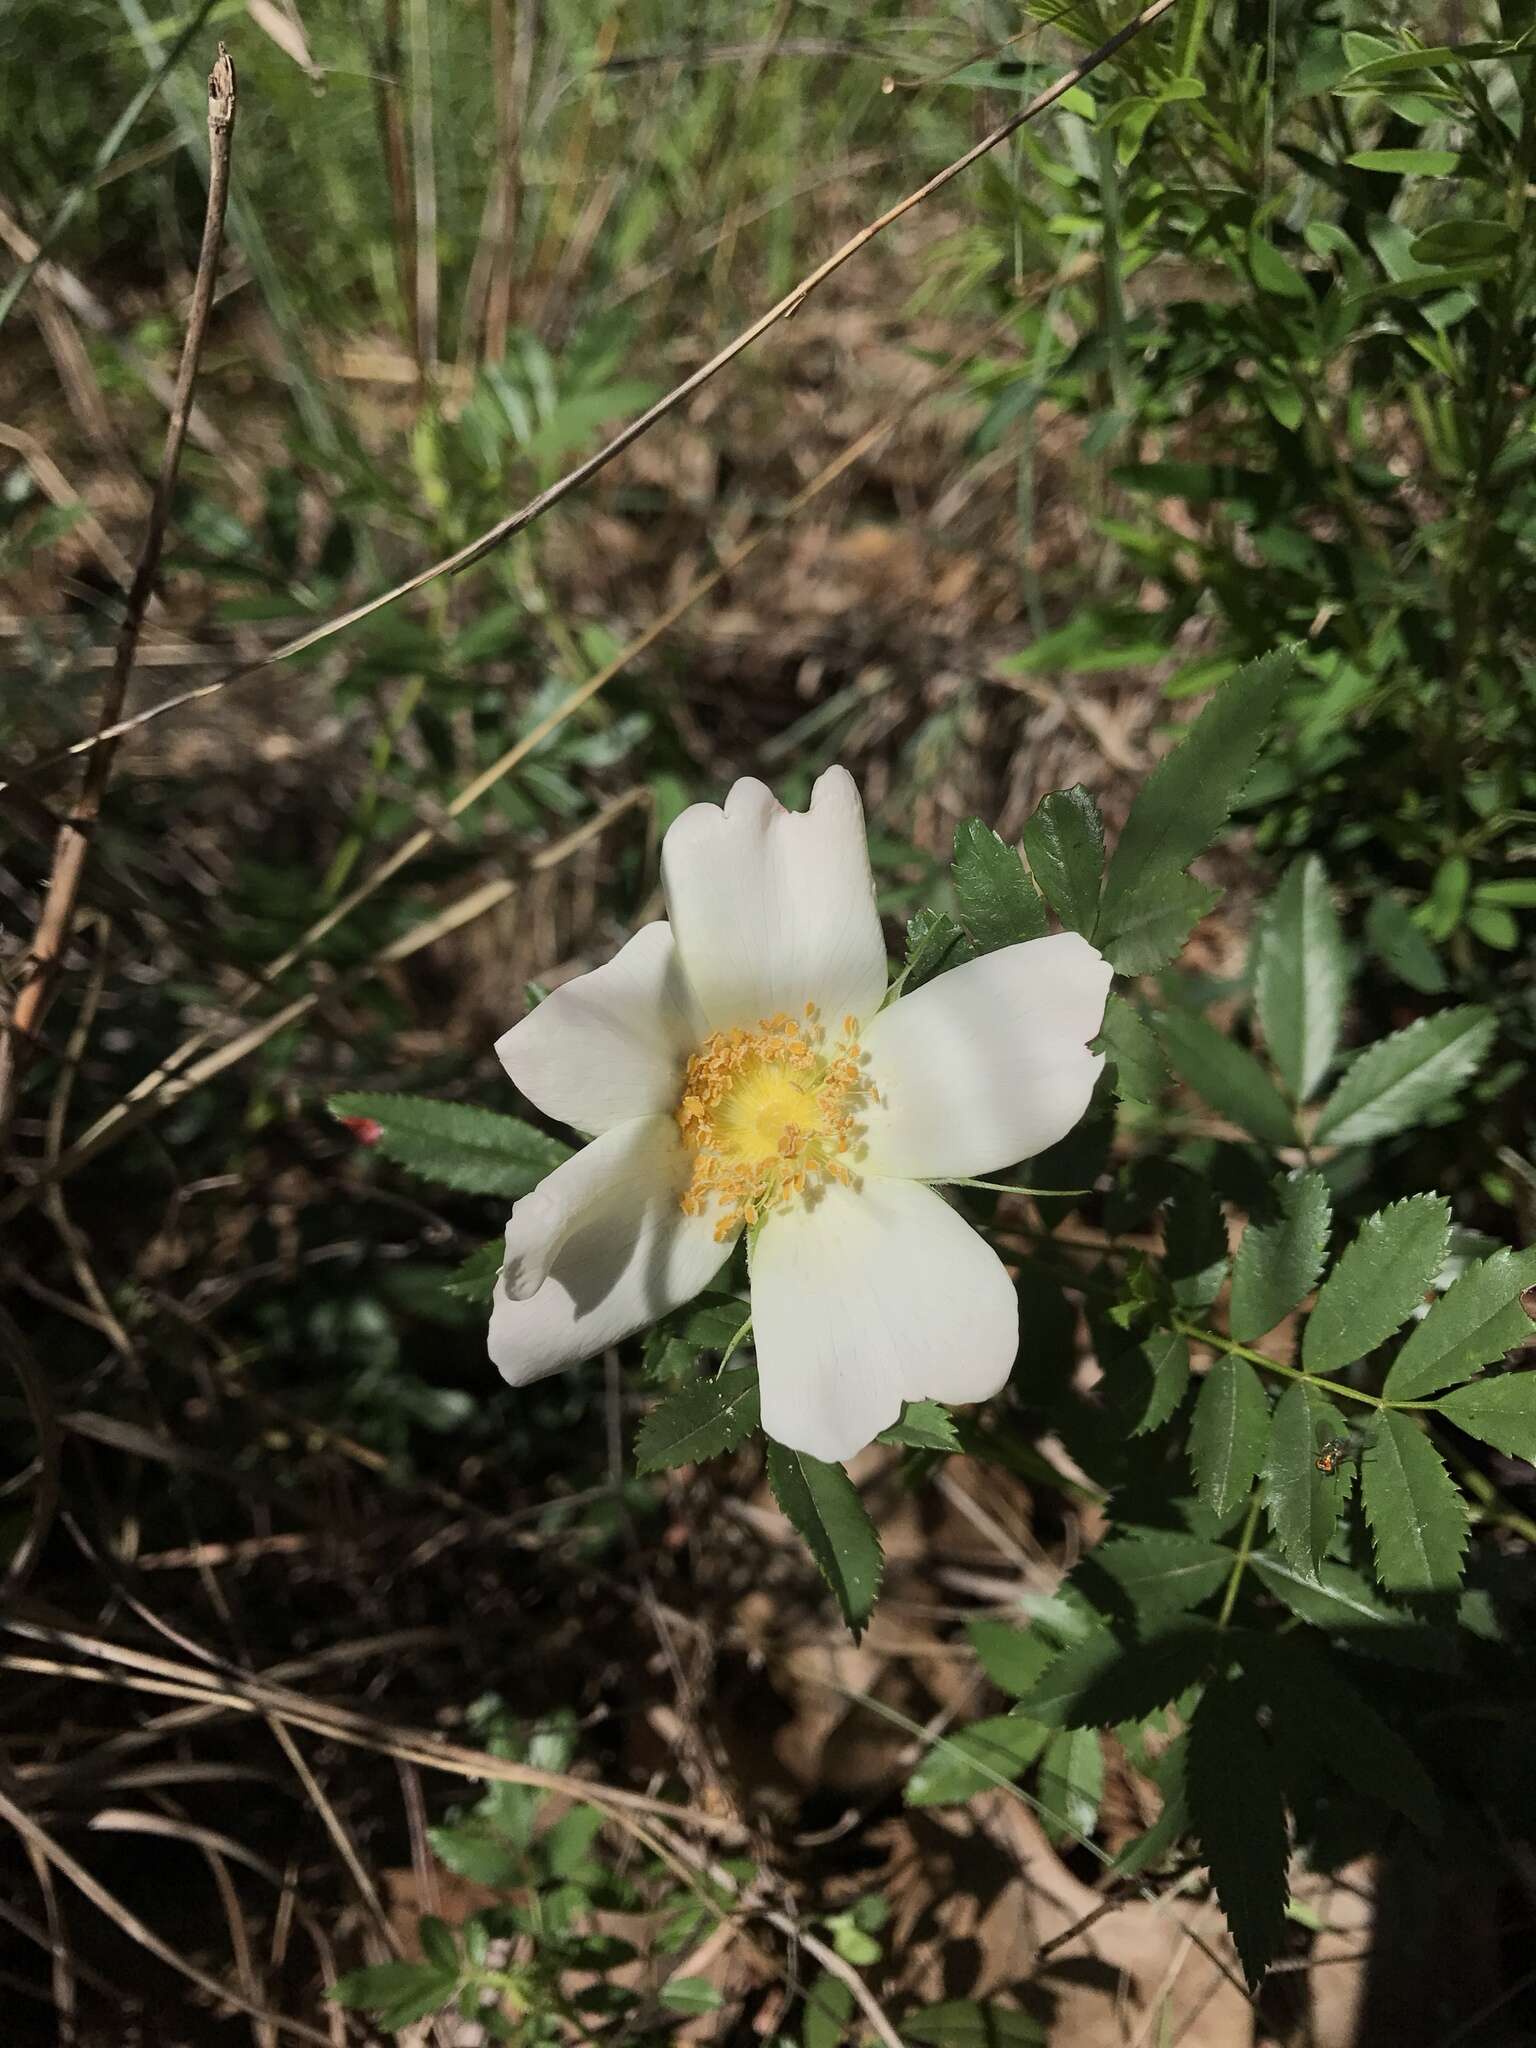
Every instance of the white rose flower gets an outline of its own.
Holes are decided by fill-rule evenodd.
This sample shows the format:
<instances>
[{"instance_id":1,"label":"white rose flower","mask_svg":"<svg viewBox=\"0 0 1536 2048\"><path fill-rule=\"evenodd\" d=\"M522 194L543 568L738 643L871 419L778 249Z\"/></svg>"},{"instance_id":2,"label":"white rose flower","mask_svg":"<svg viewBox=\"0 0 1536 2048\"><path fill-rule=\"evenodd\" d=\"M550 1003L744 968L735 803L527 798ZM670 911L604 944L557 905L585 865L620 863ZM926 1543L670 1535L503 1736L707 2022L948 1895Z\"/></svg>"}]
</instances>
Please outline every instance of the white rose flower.
<instances>
[{"instance_id":1,"label":"white rose flower","mask_svg":"<svg viewBox=\"0 0 1536 2048\"><path fill-rule=\"evenodd\" d=\"M665 836L661 869L670 920L642 927L607 965L558 988L496 1046L513 1083L542 1111L592 1139L513 1208L488 1336L491 1360L517 1386L593 1356L688 1301L712 1280L743 1230L749 1234L751 1311L765 1431L784 1445L829 1461L846 1460L897 1419L904 1401L976 1402L1006 1382L1019 1346L1017 1293L998 1255L930 1184L980 1176L1037 1154L1063 1137L1084 1115L1103 1059L1086 1049L1101 1027L1112 969L1083 937L1066 932L1007 947L954 969L886 1007L887 968L858 792L847 771L834 767L818 780L807 813L787 812L759 780L738 780L722 808L702 803L682 813Z\"/></svg>"}]
</instances>

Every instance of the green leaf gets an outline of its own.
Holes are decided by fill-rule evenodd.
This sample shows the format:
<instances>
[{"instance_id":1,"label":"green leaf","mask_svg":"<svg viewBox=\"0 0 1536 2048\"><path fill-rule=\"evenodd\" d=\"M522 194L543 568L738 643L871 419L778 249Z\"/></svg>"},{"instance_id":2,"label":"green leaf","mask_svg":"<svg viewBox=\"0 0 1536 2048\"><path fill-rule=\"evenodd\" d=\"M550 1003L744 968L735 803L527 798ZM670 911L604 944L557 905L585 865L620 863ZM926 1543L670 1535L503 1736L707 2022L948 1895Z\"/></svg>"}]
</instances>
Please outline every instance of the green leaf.
<instances>
[{"instance_id":1,"label":"green leaf","mask_svg":"<svg viewBox=\"0 0 1536 2048\"><path fill-rule=\"evenodd\" d=\"M523 1884L527 1875L525 1859L516 1846L503 1835L472 1826L429 1828L428 1838L437 1857L452 1872L470 1882L496 1889L507 1889Z\"/></svg>"},{"instance_id":2,"label":"green leaf","mask_svg":"<svg viewBox=\"0 0 1536 2048\"><path fill-rule=\"evenodd\" d=\"M1092 1563L1107 1573L1124 1592L1143 1628L1201 1604L1223 1586L1233 1566L1233 1553L1223 1545L1180 1531L1148 1529L1103 1541L1092 1553Z\"/></svg>"},{"instance_id":3,"label":"green leaf","mask_svg":"<svg viewBox=\"0 0 1536 2048\"><path fill-rule=\"evenodd\" d=\"M421 1917L418 1924L418 1937L426 1960L440 1970L456 1978L459 1970L459 1959L452 1932L440 1917L429 1914Z\"/></svg>"},{"instance_id":4,"label":"green leaf","mask_svg":"<svg viewBox=\"0 0 1536 2048\"><path fill-rule=\"evenodd\" d=\"M1317 1470L1319 1423L1325 1424L1324 1437L1343 1433L1338 1412L1306 1385L1293 1382L1276 1403L1263 1469L1265 1509L1275 1538L1286 1559L1300 1571L1315 1574L1331 1542L1347 1488L1342 1472L1331 1475Z\"/></svg>"},{"instance_id":5,"label":"green leaf","mask_svg":"<svg viewBox=\"0 0 1536 2048\"><path fill-rule=\"evenodd\" d=\"M1317 1141L1338 1145L1364 1144L1412 1127L1447 1104L1484 1061L1498 1028L1493 1012L1478 1006L1462 1006L1422 1019L1361 1052L1351 1064L1322 1111L1315 1132Z\"/></svg>"},{"instance_id":6,"label":"green leaf","mask_svg":"<svg viewBox=\"0 0 1536 2048\"><path fill-rule=\"evenodd\" d=\"M1191 1172L1180 1170L1164 1215L1164 1275L1171 1287L1175 1302L1184 1310L1200 1310L1210 1305L1219 1293L1227 1273L1228 1237L1220 1202L1210 1185Z\"/></svg>"},{"instance_id":7,"label":"green leaf","mask_svg":"<svg viewBox=\"0 0 1536 2048\"><path fill-rule=\"evenodd\" d=\"M1023 830L1024 849L1035 882L1064 925L1092 939L1097 922L1104 856L1104 827L1096 801L1082 785L1046 795Z\"/></svg>"},{"instance_id":8,"label":"green leaf","mask_svg":"<svg viewBox=\"0 0 1536 2048\"><path fill-rule=\"evenodd\" d=\"M699 1977L675 1977L667 1981L657 1993L658 2002L673 2011L688 2014L699 2014L719 2010L724 2002L723 1993L706 1979Z\"/></svg>"},{"instance_id":9,"label":"green leaf","mask_svg":"<svg viewBox=\"0 0 1536 2048\"><path fill-rule=\"evenodd\" d=\"M1149 882L1171 881L1208 846L1230 814L1251 773L1284 688L1295 670L1295 656L1288 650L1264 656L1237 671L1214 695L1171 754L1160 762L1137 795L1109 865L1101 913L1103 934L1119 936L1124 929L1123 912L1133 897L1143 902Z\"/></svg>"},{"instance_id":10,"label":"green leaf","mask_svg":"<svg viewBox=\"0 0 1536 2048\"><path fill-rule=\"evenodd\" d=\"M1089 1049L1103 1052L1114 1065L1116 1093L1123 1099L1153 1105L1168 1085L1170 1074L1156 1036L1142 1012L1122 995L1111 994L1106 1005L1103 1029Z\"/></svg>"},{"instance_id":11,"label":"green leaf","mask_svg":"<svg viewBox=\"0 0 1536 2048\"><path fill-rule=\"evenodd\" d=\"M906 1402L899 1420L879 1434L876 1440L883 1443L944 1452L959 1452L961 1445L955 1423L947 1409L937 1402L929 1400Z\"/></svg>"},{"instance_id":12,"label":"green leaf","mask_svg":"<svg viewBox=\"0 0 1536 2048\"><path fill-rule=\"evenodd\" d=\"M529 1192L541 1179L572 1154L571 1148L520 1120L476 1107L404 1095L348 1093L332 1097L328 1105L334 1116L372 1119L382 1127L376 1144L381 1154L417 1175L463 1193L493 1195L514 1200Z\"/></svg>"},{"instance_id":13,"label":"green leaf","mask_svg":"<svg viewBox=\"0 0 1536 2048\"><path fill-rule=\"evenodd\" d=\"M394 1962L359 1968L340 1977L328 1992L329 1997L344 2006L388 2013L391 2031L437 2011L453 1995L457 1987L457 1969L448 1972L430 1963Z\"/></svg>"},{"instance_id":14,"label":"green leaf","mask_svg":"<svg viewBox=\"0 0 1536 2048\"><path fill-rule=\"evenodd\" d=\"M1156 1018L1159 1035L1176 1072L1213 1110L1275 1148L1289 1146L1297 1141L1293 1115L1264 1068L1253 1054L1193 1012L1169 1009Z\"/></svg>"},{"instance_id":15,"label":"green leaf","mask_svg":"<svg viewBox=\"0 0 1536 2048\"><path fill-rule=\"evenodd\" d=\"M925 1806L959 1803L1015 1780L1043 1748L1049 1732L1031 1719L1012 1714L986 1718L955 1734L941 1738L921 1760L908 1781L905 1796L908 1806Z\"/></svg>"},{"instance_id":16,"label":"green leaf","mask_svg":"<svg viewBox=\"0 0 1536 2048\"><path fill-rule=\"evenodd\" d=\"M1266 1587L1303 1621L1326 1631L1348 1634L1359 1647L1367 1631L1401 1630L1412 1626L1412 1617L1384 1601L1363 1574L1334 1560L1324 1560L1313 1574L1267 1552L1255 1551L1249 1562Z\"/></svg>"},{"instance_id":17,"label":"green leaf","mask_svg":"<svg viewBox=\"0 0 1536 2048\"><path fill-rule=\"evenodd\" d=\"M842 2048L854 2007L854 1996L850 1985L824 1971L812 1984L806 1994L806 2012L802 2035L802 2048Z\"/></svg>"},{"instance_id":18,"label":"green leaf","mask_svg":"<svg viewBox=\"0 0 1536 2048\"><path fill-rule=\"evenodd\" d=\"M960 825L955 842L953 877L961 923L982 954L1047 934L1048 923L1043 902L1018 853L979 819L973 818Z\"/></svg>"},{"instance_id":19,"label":"green leaf","mask_svg":"<svg viewBox=\"0 0 1536 2048\"><path fill-rule=\"evenodd\" d=\"M1043 2023L1030 2015L992 2002L958 1999L927 2006L901 2019L902 2038L920 2048L1043 2048L1049 2038Z\"/></svg>"},{"instance_id":20,"label":"green leaf","mask_svg":"<svg viewBox=\"0 0 1536 2048\"><path fill-rule=\"evenodd\" d=\"M1330 898L1326 872L1316 855L1308 855L1291 865L1268 908L1259 930L1255 986L1258 1015L1269 1051L1295 1101L1306 1102L1320 1085L1334 1059L1348 985L1348 962L1342 931Z\"/></svg>"},{"instance_id":21,"label":"green leaf","mask_svg":"<svg viewBox=\"0 0 1536 2048\"><path fill-rule=\"evenodd\" d=\"M1373 1538L1378 1575L1383 1586L1405 1592L1431 1592L1454 1587L1461 1579L1468 1524L1464 1500L1434 1447L1408 1416L1388 1411L1382 1414L1380 1431L1362 1459L1362 1501Z\"/></svg>"},{"instance_id":22,"label":"green leaf","mask_svg":"<svg viewBox=\"0 0 1536 2048\"><path fill-rule=\"evenodd\" d=\"M902 988L908 993L946 970L975 957L975 948L957 922L944 913L924 908L908 922L906 956Z\"/></svg>"},{"instance_id":23,"label":"green leaf","mask_svg":"<svg viewBox=\"0 0 1536 2048\"><path fill-rule=\"evenodd\" d=\"M1415 263L1432 266L1505 255L1515 246L1514 230L1503 221L1460 218L1434 223L1415 238L1408 252Z\"/></svg>"},{"instance_id":24,"label":"green leaf","mask_svg":"<svg viewBox=\"0 0 1536 2048\"><path fill-rule=\"evenodd\" d=\"M1277 1726L1284 1726L1286 1742L1301 1741L1325 1769L1401 1814L1427 1834L1438 1833L1441 1823L1438 1798L1432 1781L1414 1751L1335 1667L1302 1642L1270 1638L1250 1638L1243 1650L1244 1671L1257 1680Z\"/></svg>"},{"instance_id":25,"label":"green leaf","mask_svg":"<svg viewBox=\"0 0 1536 2048\"><path fill-rule=\"evenodd\" d=\"M1467 1267L1413 1330L1389 1370L1382 1390L1390 1400L1401 1401L1421 1399L1474 1373L1536 1337L1536 1327L1522 1305L1523 1292L1536 1285L1536 1250L1519 1253L1505 1249Z\"/></svg>"},{"instance_id":26,"label":"green leaf","mask_svg":"<svg viewBox=\"0 0 1536 2048\"><path fill-rule=\"evenodd\" d=\"M761 1417L757 1372L750 1367L724 1371L716 1376L682 1387L662 1400L643 1422L636 1438L636 1468L643 1473L696 1463L737 1447L757 1428Z\"/></svg>"},{"instance_id":27,"label":"green leaf","mask_svg":"<svg viewBox=\"0 0 1536 2048\"><path fill-rule=\"evenodd\" d=\"M1404 982L1420 993L1439 994L1448 986L1442 964L1420 926L1398 898L1385 894L1375 895L1366 916L1365 935L1376 957Z\"/></svg>"},{"instance_id":28,"label":"green leaf","mask_svg":"<svg viewBox=\"0 0 1536 2048\"><path fill-rule=\"evenodd\" d=\"M1419 1305L1444 1259L1450 1232L1450 1204L1439 1196L1424 1194L1406 1199L1368 1218L1333 1268L1319 1294L1303 1335L1302 1360L1308 1372L1329 1374L1365 1356L1388 1338Z\"/></svg>"},{"instance_id":29,"label":"green leaf","mask_svg":"<svg viewBox=\"0 0 1536 2048\"><path fill-rule=\"evenodd\" d=\"M1274 1752L1256 1717L1260 1701L1250 1683L1228 1681L1208 1688L1195 1711L1189 1733L1185 1778L1193 1827L1250 1985L1256 1988L1283 1941L1288 1890L1288 1840L1284 1795Z\"/></svg>"},{"instance_id":30,"label":"green leaf","mask_svg":"<svg viewBox=\"0 0 1536 2048\"><path fill-rule=\"evenodd\" d=\"M1135 1348L1151 1373L1151 1388L1144 1411L1130 1430L1133 1437L1148 1434L1167 1422L1182 1402L1190 1380L1190 1358L1187 1340L1176 1331L1156 1331Z\"/></svg>"},{"instance_id":31,"label":"green leaf","mask_svg":"<svg viewBox=\"0 0 1536 2048\"><path fill-rule=\"evenodd\" d=\"M1451 174L1457 169L1459 158L1455 152L1429 149L1386 148L1355 152L1345 159L1346 163L1356 168L1406 175L1439 176Z\"/></svg>"},{"instance_id":32,"label":"green leaf","mask_svg":"<svg viewBox=\"0 0 1536 2048\"><path fill-rule=\"evenodd\" d=\"M769 1440L766 1465L769 1482L778 1505L803 1537L818 1568L835 1597L856 1640L860 1635L874 1604L884 1565L879 1537L856 1489L841 1466L827 1463Z\"/></svg>"},{"instance_id":33,"label":"green leaf","mask_svg":"<svg viewBox=\"0 0 1536 2048\"><path fill-rule=\"evenodd\" d=\"M505 1258L505 1240L497 1238L476 1249L440 1283L443 1291L456 1298L489 1305Z\"/></svg>"},{"instance_id":34,"label":"green leaf","mask_svg":"<svg viewBox=\"0 0 1536 2048\"><path fill-rule=\"evenodd\" d=\"M1179 953L1193 928L1216 904L1220 893L1187 875L1150 873L1138 883L1130 883L1116 904L1113 921L1108 912L1102 912L1095 942L1118 974L1134 976L1159 971Z\"/></svg>"},{"instance_id":35,"label":"green leaf","mask_svg":"<svg viewBox=\"0 0 1536 2048\"><path fill-rule=\"evenodd\" d=\"M1063 1651L1020 1705L1020 1712L1048 1727L1103 1727L1141 1719L1174 1700L1205 1676L1214 1658L1219 1657L1224 1637L1208 1623L1190 1619L1140 1640L1126 1639L1107 1628L1097 1629L1083 1641Z\"/></svg>"},{"instance_id":36,"label":"green leaf","mask_svg":"<svg viewBox=\"0 0 1536 2048\"><path fill-rule=\"evenodd\" d=\"M1240 1358L1225 1356L1209 1369L1200 1385L1189 1433L1189 1453L1200 1499L1221 1524L1226 1522L1248 1495L1264 1456L1270 1421L1268 1404L1262 1385L1252 1367Z\"/></svg>"},{"instance_id":37,"label":"green leaf","mask_svg":"<svg viewBox=\"0 0 1536 2048\"><path fill-rule=\"evenodd\" d=\"M1437 1404L1439 1412L1461 1429L1510 1456L1536 1464L1536 1371L1526 1370L1478 1380L1444 1395Z\"/></svg>"},{"instance_id":38,"label":"green leaf","mask_svg":"<svg viewBox=\"0 0 1536 2048\"><path fill-rule=\"evenodd\" d=\"M1099 1735L1092 1729L1063 1729L1052 1736L1042 1756L1038 1785L1038 1796L1047 1833L1054 1842L1081 1841L1091 1839L1103 1791L1103 1758Z\"/></svg>"},{"instance_id":39,"label":"green leaf","mask_svg":"<svg viewBox=\"0 0 1536 2048\"><path fill-rule=\"evenodd\" d=\"M1050 1661L1059 1654L1059 1646L1039 1630L1018 1628L999 1620L976 1617L967 1622L968 1634L988 1676L999 1688L1019 1698L1031 1690Z\"/></svg>"},{"instance_id":40,"label":"green leaf","mask_svg":"<svg viewBox=\"0 0 1536 2048\"><path fill-rule=\"evenodd\" d=\"M1275 1327L1314 1288L1324 1264L1331 1223L1331 1209L1328 1185L1321 1175L1311 1172L1277 1178L1272 1187L1279 1213L1274 1223L1247 1225L1234 1262L1229 1321L1231 1336L1238 1342L1251 1345Z\"/></svg>"},{"instance_id":41,"label":"green leaf","mask_svg":"<svg viewBox=\"0 0 1536 2048\"><path fill-rule=\"evenodd\" d=\"M1312 294L1302 274L1274 248L1258 227L1250 228L1248 239L1248 258L1254 281L1262 291L1278 296L1312 303Z\"/></svg>"}]
</instances>

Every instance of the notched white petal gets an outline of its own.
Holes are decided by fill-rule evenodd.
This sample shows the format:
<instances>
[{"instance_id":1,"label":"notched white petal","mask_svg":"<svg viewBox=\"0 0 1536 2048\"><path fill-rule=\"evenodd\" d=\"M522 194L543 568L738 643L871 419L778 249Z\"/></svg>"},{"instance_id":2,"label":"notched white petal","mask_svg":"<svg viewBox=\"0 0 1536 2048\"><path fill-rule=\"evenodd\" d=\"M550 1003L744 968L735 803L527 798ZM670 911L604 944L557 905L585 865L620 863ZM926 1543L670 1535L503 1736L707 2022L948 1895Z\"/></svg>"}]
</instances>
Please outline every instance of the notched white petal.
<instances>
[{"instance_id":1,"label":"notched white petal","mask_svg":"<svg viewBox=\"0 0 1536 2048\"><path fill-rule=\"evenodd\" d=\"M670 1115L638 1119L603 1134L557 1169L515 1207L506 1232L506 1260L495 1293L489 1335L489 1356L509 1383L522 1385L597 1354L692 1298L717 1273L730 1248L715 1242L713 1217L685 1217L678 1205L690 1168Z\"/></svg>"},{"instance_id":2,"label":"notched white petal","mask_svg":"<svg viewBox=\"0 0 1536 2048\"><path fill-rule=\"evenodd\" d=\"M513 1082L543 1113L586 1133L602 1132L637 1117L664 1113L676 1106L685 1061L702 1036L702 1026L685 979L669 925L657 921L638 930L610 962L555 989L531 1013L497 1040L496 1050Z\"/></svg>"},{"instance_id":3,"label":"notched white petal","mask_svg":"<svg viewBox=\"0 0 1536 2048\"><path fill-rule=\"evenodd\" d=\"M818 778L807 812L789 812L754 778L736 782L722 807L692 806L673 823L663 844L662 871L670 917L686 974L710 1030L730 1028L781 1012L797 1017L813 1002L832 1026L851 1013L861 1024L877 1010L886 988L887 970L858 790L845 770L833 768Z\"/></svg>"},{"instance_id":4,"label":"notched white petal","mask_svg":"<svg viewBox=\"0 0 1536 2048\"><path fill-rule=\"evenodd\" d=\"M1061 933L1003 949L943 974L879 1014L862 1039L879 1099L866 1116L865 1170L873 1174L934 1180L984 1175L1034 1156L1067 1135L1085 1113L1104 1059L1086 1046L1100 1032L1112 973L1108 962L1078 933Z\"/></svg>"},{"instance_id":5,"label":"notched white petal","mask_svg":"<svg viewBox=\"0 0 1536 2048\"><path fill-rule=\"evenodd\" d=\"M1014 1285L993 1249L935 1191L911 1183L869 1179L858 1189L829 1185L813 1203L779 1212L767 1222L752 1252L751 1300L764 1429L787 1446L829 1461L846 1461L897 1419L903 1401L928 1398L956 1404L989 1398L1006 1381L1018 1348L1018 1306Z\"/></svg>"}]
</instances>

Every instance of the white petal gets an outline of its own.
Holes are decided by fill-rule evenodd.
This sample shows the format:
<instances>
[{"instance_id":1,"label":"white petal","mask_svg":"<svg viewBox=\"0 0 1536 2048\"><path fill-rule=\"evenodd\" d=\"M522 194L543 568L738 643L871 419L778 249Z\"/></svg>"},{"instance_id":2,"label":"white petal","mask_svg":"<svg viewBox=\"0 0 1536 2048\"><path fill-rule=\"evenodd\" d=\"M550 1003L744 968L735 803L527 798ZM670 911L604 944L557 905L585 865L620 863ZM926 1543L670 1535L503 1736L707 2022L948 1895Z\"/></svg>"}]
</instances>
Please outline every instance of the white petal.
<instances>
[{"instance_id":1,"label":"white petal","mask_svg":"<svg viewBox=\"0 0 1536 2048\"><path fill-rule=\"evenodd\" d=\"M865 1171L926 1180L978 1176L1032 1157L1064 1137L1083 1116L1104 1059L1085 1047L1100 1032L1112 968L1079 934L1062 933L1008 947L945 973L881 1013L862 1034L879 1100L865 1112Z\"/></svg>"},{"instance_id":2,"label":"white petal","mask_svg":"<svg viewBox=\"0 0 1536 2048\"><path fill-rule=\"evenodd\" d=\"M685 1062L705 1034L683 976L671 930L664 921L643 926L608 964L558 987L526 1017L497 1041L496 1052L516 1086L545 1114L589 1134L605 1131L634 1118L671 1111L678 1101Z\"/></svg>"},{"instance_id":3,"label":"white petal","mask_svg":"<svg viewBox=\"0 0 1536 2048\"><path fill-rule=\"evenodd\" d=\"M937 1193L914 1183L868 1177L857 1190L830 1184L809 1204L791 1206L770 1218L753 1248L751 1277L752 1337L759 1363L763 1427L777 1441L827 1461L847 1461L898 1417L903 1400L975 1401L990 1397L1006 1380L1018 1348L1018 1306L1014 1286L995 1252Z\"/></svg>"},{"instance_id":4,"label":"white petal","mask_svg":"<svg viewBox=\"0 0 1536 2048\"><path fill-rule=\"evenodd\" d=\"M507 1261L496 1287L489 1336L489 1355L507 1381L518 1386L590 1357L692 1298L718 1272L730 1248L714 1241L714 1216L684 1217L678 1203L692 1167L670 1115L638 1119L602 1135L555 1170L515 1207L506 1232Z\"/></svg>"},{"instance_id":5,"label":"white petal","mask_svg":"<svg viewBox=\"0 0 1536 2048\"><path fill-rule=\"evenodd\" d=\"M864 1022L883 1000L888 974L858 791L847 771L834 767L818 778L807 813L787 812L760 781L745 778L734 785L724 807L694 805L672 823L662 849L662 873L670 916L687 976L711 1029L728 1028L781 1012L797 1017L814 1001L834 1034L847 1013Z\"/></svg>"}]
</instances>

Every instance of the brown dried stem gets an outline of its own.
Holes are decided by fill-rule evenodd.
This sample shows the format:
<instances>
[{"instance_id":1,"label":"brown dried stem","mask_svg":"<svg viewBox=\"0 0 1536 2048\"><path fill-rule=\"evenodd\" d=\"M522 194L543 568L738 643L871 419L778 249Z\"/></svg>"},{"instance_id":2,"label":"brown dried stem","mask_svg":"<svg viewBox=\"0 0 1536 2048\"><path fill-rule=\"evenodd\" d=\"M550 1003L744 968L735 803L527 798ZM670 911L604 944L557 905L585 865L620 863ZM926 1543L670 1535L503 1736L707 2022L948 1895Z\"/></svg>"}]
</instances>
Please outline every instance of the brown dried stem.
<instances>
[{"instance_id":1,"label":"brown dried stem","mask_svg":"<svg viewBox=\"0 0 1536 2048\"><path fill-rule=\"evenodd\" d=\"M101 703L97 731L74 812L59 828L50 878L28 961L22 973L7 1032L0 1041L0 1147L10 1129L20 1083L55 990L74 923L91 837L102 807L140 634L160 563L191 408L193 388L207 330L223 236L236 106L236 79L233 65L222 42L208 86L210 169L204 227L185 340L149 522L118 635L113 666Z\"/></svg>"}]
</instances>

